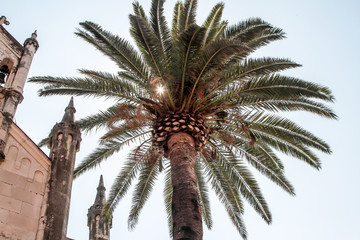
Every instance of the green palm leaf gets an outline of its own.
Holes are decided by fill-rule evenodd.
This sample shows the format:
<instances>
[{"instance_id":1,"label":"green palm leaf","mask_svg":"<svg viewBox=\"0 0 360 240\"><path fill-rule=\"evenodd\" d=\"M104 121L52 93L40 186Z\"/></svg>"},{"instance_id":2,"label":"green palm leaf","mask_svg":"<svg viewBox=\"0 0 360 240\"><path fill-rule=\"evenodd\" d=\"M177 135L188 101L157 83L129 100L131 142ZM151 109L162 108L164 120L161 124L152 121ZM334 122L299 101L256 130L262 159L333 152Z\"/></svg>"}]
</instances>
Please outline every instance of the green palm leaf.
<instances>
[{"instance_id":1,"label":"green palm leaf","mask_svg":"<svg viewBox=\"0 0 360 240\"><path fill-rule=\"evenodd\" d=\"M182 11L180 13L180 17L178 27L178 32L181 32L186 30L191 26L197 23L195 18L196 16L197 0L186 0Z\"/></svg>"},{"instance_id":2,"label":"green palm leaf","mask_svg":"<svg viewBox=\"0 0 360 240\"><path fill-rule=\"evenodd\" d=\"M96 167L103 161L114 154L115 153L121 150L121 149L126 142L111 141L107 141L109 142L104 143L96 149L89 155L75 168L74 173L74 178L78 177L78 176L87 171Z\"/></svg>"},{"instance_id":3,"label":"green palm leaf","mask_svg":"<svg viewBox=\"0 0 360 240\"><path fill-rule=\"evenodd\" d=\"M44 89L40 90L39 93L40 96L61 95L89 96L94 97L115 98L113 99L131 101L137 103L139 102L138 95L140 92L130 84L122 80L115 77L101 80L100 79L78 78L59 78L46 76L44 77L34 77L29 80L31 82L45 85Z\"/></svg>"},{"instance_id":4,"label":"green palm leaf","mask_svg":"<svg viewBox=\"0 0 360 240\"><path fill-rule=\"evenodd\" d=\"M147 158L154 158L154 164L148 165L143 165L143 167L140 171L140 174L138 179L138 183L135 187L134 193L132 201L132 204L128 220L128 225L130 229L134 228L138 221L139 216L140 212L149 196L150 196L151 191L159 173L159 162L162 156L158 155L156 156L150 156ZM150 151L149 155L154 155L154 153Z\"/></svg>"},{"instance_id":5,"label":"green palm leaf","mask_svg":"<svg viewBox=\"0 0 360 240\"><path fill-rule=\"evenodd\" d=\"M209 42L215 37L218 35L219 27L222 29L223 29L220 24L223 10L224 8L224 3L219 3L215 5L211 11L210 14L205 21L202 27L206 29L204 38L202 44L204 47L208 41Z\"/></svg>"},{"instance_id":6,"label":"green palm leaf","mask_svg":"<svg viewBox=\"0 0 360 240\"><path fill-rule=\"evenodd\" d=\"M287 119L279 117L275 115L256 113L258 114L252 114L252 116L247 117L247 121L249 124L251 129L255 129L262 132L272 135L280 137L284 140L289 141L296 142L303 145L315 148L326 153L331 153L329 145L322 140L318 138L311 133L302 128L293 122Z\"/></svg>"},{"instance_id":7,"label":"green palm leaf","mask_svg":"<svg viewBox=\"0 0 360 240\"><path fill-rule=\"evenodd\" d=\"M178 34L180 31L180 20L183 10L184 7L182 3L181 2L177 2L174 7L174 9L171 33L172 39L174 40L176 39Z\"/></svg>"},{"instance_id":8,"label":"green palm leaf","mask_svg":"<svg viewBox=\"0 0 360 240\"><path fill-rule=\"evenodd\" d=\"M80 24L86 31L79 29L75 34L91 44L101 52L111 58L122 69L133 72L135 74L144 81L148 81L149 77L148 69L138 54L128 41L122 39L114 35L109 32L105 31L98 25L88 21L80 23Z\"/></svg>"},{"instance_id":9,"label":"green palm leaf","mask_svg":"<svg viewBox=\"0 0 360 240\"><path fill-rule=\"evenodd\" d=\"M200 201L202 213L202 215L204 222L208 228L209 229L211 229L213 223L211 215L210 205L208 193L208 189L206 185L206 182L204 178L203 169L201 162L200 163L201 159L196 160L196 170L197 182L199 190Z\"/></svg>"},{"instance_id":10,"label":"green palm leaf","mask_svg":"<svg viewBox=\"0 0 360 240\"><path fill-rule=\"evenodd\" d=\"M151 26L153 31L157 37L161 46L162 57L163 57L166 65L168 65L169 61L169 57L171 57L171 53L170 55L172 44L171 46L171 38L170 31L168 27L167 22L164 16L164 10L163 6L165 1L163 0L152 0L151 13Z\"/></svg>"},{"instance_id":11,"label":"green palm leaf","mask_svg":"<svg viewBox=\"0 0 360 240\"><path fill-rule=\"evenodd\" d=\"M165 170L165 184L163 192L164 198L164 202L167 215L168 225L170 237L174 236L173 235L173 227L172 208L172 201L173 191L171 179L171 168L169 162L170 161L166 161Z\"/></svg>"},{"instance_id":12,"label":"green palm leaf","mask_svg":"<svg viewBox=\"0 0 360 240\"><path fill-rule=\"evenodd\" d=\"M241 200L238 192L224 169L219 166L215 161L208 160L204 154L200 154L204 163L205 168L204 169L208 179L217 196L219 197L220 201L224 204L225 208L228 213L231 220L243 238L246 239L247 234L245 226L242 219L243 211L243 204Z\"/></svg>"},{"instance_id":13,"label":"green palm leaf","mask_svg":"<svg viewBox=\"0 0 360 240\"><path fill-rule=\"evenodd\" d=\"M133 10L135 15L140 17L143 18L147 23L148 21L148 19L143 8L139 3L138 1L134 1L133 4Z\"/></svg>"},{"instance_id":14,"label":"green palm leaf","mask_svg":"<svg viewBox=\"0 0 360 240\"><path fill-rule=\"evenodd\" d=\"M129 189L138 172L139 172L142 165L139 161L133 161L132 159L128 159L124 164L124 165L114 182L110 191L108 199L106 205L103 210L105 214L109 215L116 207L119 202L125 195Z\"/></svg>"},{"instance_id":15,"label":"green palm leaf","mask_svg":"<svg viewBox=\"0 0 360 240\"><path fill-rule=\"evenodd\" d=\"M273 41L282 39L285 37L285 33L279 28L275 28L268 23L259 18L252 18L241 22L235 25L229 27L225 30L224 35L226 38L233 39L238 39L242 41L247 44L250 48L256 49L269 43Z\"/></svg>"},{"instance_id":16,"label":"green palm leaf","mask_svg":"<svg viewBox=\"0 0 360 240\"><path fill-rule=\"evenodd\" d=\"M279 137L278 137L261 132L255 129L253 129L253 133L256 137L257 140L266 144L276 149L277 150L301 160L302 160L307 163L311 166L317 169L321 169L321 164L319 158L310 150L308 148L293 141L293 142L283 140Z\"/></svg>"},{"instance_id":17,"label":"green palm leaf","mask_svg":"<svg viewBox=\"0 0 360 240\"><path fill-rule=\"evenodd\" d=\"M100 112L86 117L77 121L76 122L76 123L80 130L86 133L92 131L93 129L97 130L104 127L108 126L108 122L117 115L118 104L117 104L113 106L104 111L100 111Z\"/></svg>"},{"instance_id":18,"label":"green palm leaf","mask_svg":"<svg viewBox=\"0 0 360 240\"><path fill-rule=\"evenodd\" d=\"M210 146L213 146L212 150L216 157L217 164L221 166L229 176L234 184L241 194L259 214L267 223L271 223L271 215L266 203L256 182L254 178L244 164L242 164L236 157L231 149L226 147L222 147L218 145L216 140L212 140Z\"/></svg>"},{"instance_id":19,"label":"green palm leaf","mask_svg":"<svg viewBox=\"0 0 360 240\"><path fill-rule=\"evenodd\" d=\"M235 100L234 105L226 109L241 108L263 112L264 111L278 112L281 111L287 112L294 111L304 111L316 114L320 116L332 119L337 119L337 115L335 114L333 110L322 104L318 102L312 101L308 99L301 97L297 99L265 99L261 97L248 96L239 100Z\"/></svg>"}]
</instances>

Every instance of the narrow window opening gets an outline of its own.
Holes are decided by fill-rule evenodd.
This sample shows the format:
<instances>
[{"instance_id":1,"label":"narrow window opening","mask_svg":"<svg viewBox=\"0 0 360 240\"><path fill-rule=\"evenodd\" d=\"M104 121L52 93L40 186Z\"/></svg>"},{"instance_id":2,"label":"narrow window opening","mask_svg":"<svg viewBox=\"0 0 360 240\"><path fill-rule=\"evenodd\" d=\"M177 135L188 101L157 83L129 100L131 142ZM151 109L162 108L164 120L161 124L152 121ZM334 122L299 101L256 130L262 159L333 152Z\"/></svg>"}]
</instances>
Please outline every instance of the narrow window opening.
<instances>
[{"instance_id":1,"label":"narrow window opening","mask_svg":"<svg viewBox=\"0 0 360 240\"><path fill-rule=\"evenodd\" d=\"M6 65L4 65L0 67L0 84L4 84L5 83L8 76L10 72L9 67Z\"/></svg>"}]
</instances>

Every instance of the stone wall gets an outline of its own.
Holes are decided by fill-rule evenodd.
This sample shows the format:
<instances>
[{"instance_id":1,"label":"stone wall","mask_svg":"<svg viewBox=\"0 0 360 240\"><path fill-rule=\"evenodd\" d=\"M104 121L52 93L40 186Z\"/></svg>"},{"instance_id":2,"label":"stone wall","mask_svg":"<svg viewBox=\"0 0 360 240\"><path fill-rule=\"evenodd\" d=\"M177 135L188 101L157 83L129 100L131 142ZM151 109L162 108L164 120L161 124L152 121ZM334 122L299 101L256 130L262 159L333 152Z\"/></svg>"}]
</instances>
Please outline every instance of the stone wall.
<instances>
[{"instance_id":1,"label":"stone wall","mask_svg":"<svg viewBox=\"0 0 360 240\"><path fill-rule=\"evenodd\" d=\"M43 231L44 227L42 223L42 218L45 212L45 205L47 196L46 191L46 185L49 177L50 165L50 161L46 155L32 142L20 128L13 123L11 126L9 138L5 149L6 157L4 161L0 163L0 239L16 240L35 239L42 239Z\"/></svg>"}]
</instances>

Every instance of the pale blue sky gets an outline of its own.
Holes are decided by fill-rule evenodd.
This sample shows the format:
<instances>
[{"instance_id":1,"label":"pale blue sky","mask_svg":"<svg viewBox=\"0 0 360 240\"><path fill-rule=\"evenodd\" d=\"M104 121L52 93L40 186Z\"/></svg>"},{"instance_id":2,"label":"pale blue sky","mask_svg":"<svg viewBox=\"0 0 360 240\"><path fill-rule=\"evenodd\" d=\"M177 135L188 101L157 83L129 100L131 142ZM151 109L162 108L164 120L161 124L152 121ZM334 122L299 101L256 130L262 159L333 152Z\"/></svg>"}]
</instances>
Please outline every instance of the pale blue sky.
<instances>
[{"instance_id":1,"label":"pale blue sky","mask_svg":"<svg viewBox=\"0 0 360 240\"><path fill-rule=\"evenodd\" d=\"M263 177L259 176L260 184L273 215L273 223L269 226L260 218L250 206L246 206L245 217L249 240L275 239L280 240L339 240L360 240L360 173L360 159L357 152L360 131L358 125L360 115L357 98L360 87L360 81L358 71L360 67L360 46L359 42L360 2L355 0L332 1L290 0L225 0L224 19L228 19L231 24L250 17L259 17L284 30L287 34L287 39L274 43L258 52L255 56L287 57L303 65L303 67L283 73L331 87L336 98L336 102L333 106L340 118L337 122L304 113L291 115L298 123L330 143L333 151L331 156L318 153L323 162L321 171L316 171L298 160L283 156L287 175L295 187L297 196L292 197L287 194ZM39 0L14 0L2 2L0 14L7 16L11 24L5 28L22 43L37 28L40 47L35 56L29 75L73 76L77 75L76 69L85 68L113 72L117 70L115 66L92 47L72 34L80 21L90 20L125 38L130 40L128 15L132 10L131 0L105 0L101 1L87 0L65 0L61 1ZM134 240L139 239L169 239L162 194L163 185L160 180L142 213L137 228L131 232L127 230L127 216L130 206L131 194L121 201L114 213L112 239ZM87 210L93 203L100 174L104 174L104 180L108 190L126 154L125 150L108 161L100 168L85 174L74 182L68 236L77 240L88 239ZM25 99L19 107L15 118L18 125L36 142L45 137L56 122L60 121L70 97L59 97L39 98L36 93L39 87L28 83L25 87ZM214 223L212 231L205 230L204 240L215 240L222 239L232 240L241 239L229 220L223 207L212 194L212 208ZM75 98L78 118L108 106L98 100ZM97 144L95 135L83 135L83 139L78 157L78 161L88 154ZM198 22L202 23L209 10L219 1L209 0L199 0L198 13ZM167 1L165 7L169 22L175 1ZM150 1L139 0L148 13Z\"/></svg>"}]
</instances>

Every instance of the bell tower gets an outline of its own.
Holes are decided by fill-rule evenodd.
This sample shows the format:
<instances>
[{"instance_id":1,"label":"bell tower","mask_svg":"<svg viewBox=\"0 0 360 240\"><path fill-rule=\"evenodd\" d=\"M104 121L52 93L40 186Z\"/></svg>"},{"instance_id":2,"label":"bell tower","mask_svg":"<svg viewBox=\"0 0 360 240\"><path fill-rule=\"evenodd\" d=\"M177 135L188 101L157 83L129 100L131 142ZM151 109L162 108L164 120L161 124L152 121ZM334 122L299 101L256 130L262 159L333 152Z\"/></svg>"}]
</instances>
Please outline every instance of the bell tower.
<instances>
[{"instance_id":1,"label":"bell tower","mask_svg":"<svg viewBox=\"0 0 360 240\"><path fill-rule=\"evenodd\" d=\"M23 45L22 45L2 26L10 24L4 15L0 19L0 124L0 162L6 158L4 152L9 133L9 128L15 114L18 105L23 99L23 91L24 87L34 55L39 47L36 30L30 38L26 39Z\"/></svg>"},{"instance_id":2,"label":"bell tower","mask_svg":"<svg viewBox=\"0 0 360 240\"><path fill-rule=\"evenodd\" d=\"M94 204L89 208L88 213L89 238L89 240L110 240L110 230L112 226L112 217L111 215L108 219L107 217L103 215L103 210L105 203L106 205L105 190L106 190L104 186L103 180L103 176L101 175L98 187L97 188L97 193Z\"/></svg>"},{"instance_id":3,"label":"bell tower","mask_svg":"<svg viewBox=\"0 0 360 240\"><path fill-rule=\"evenodd\" d=\"M73 98L72 97L66 110L61 122L56 124L53 128L49 136L49 141L51 166L50 177L48 183L48 197L46 205L45 220L44 240L62 240L66 239L66 235L69 211L74 168L76 152L79 151L81 139L81 133L75 122L75 118L74 116L75 110L73 102Z\"/></svg>"}]
</instances>

